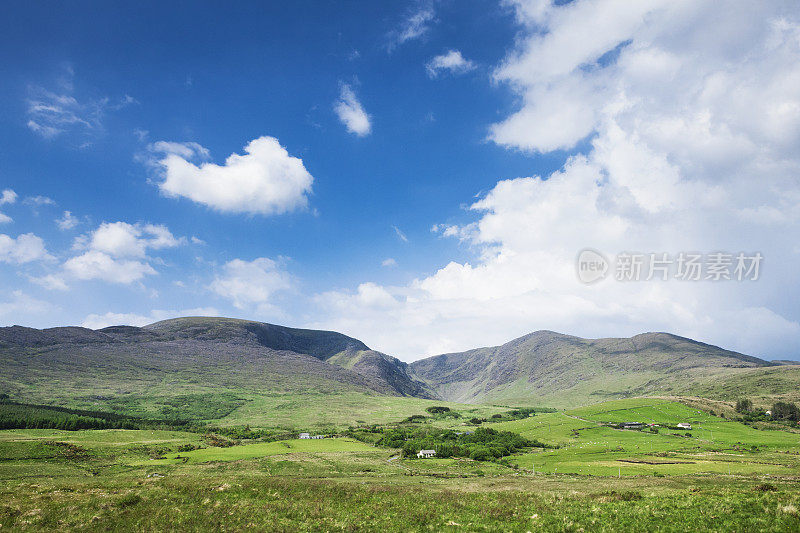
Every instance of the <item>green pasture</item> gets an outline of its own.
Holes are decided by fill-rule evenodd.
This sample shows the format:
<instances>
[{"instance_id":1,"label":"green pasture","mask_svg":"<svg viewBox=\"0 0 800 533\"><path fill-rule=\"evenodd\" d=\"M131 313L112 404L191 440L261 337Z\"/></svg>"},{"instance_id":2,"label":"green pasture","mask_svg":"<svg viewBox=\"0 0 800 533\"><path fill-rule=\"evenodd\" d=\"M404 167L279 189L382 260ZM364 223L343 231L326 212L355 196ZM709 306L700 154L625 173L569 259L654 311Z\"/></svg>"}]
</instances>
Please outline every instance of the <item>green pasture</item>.
<instances>
[{"instance_id":1,"label":"green pasture","mask_svg":"<svg viewBox=\"0 0 800 533\"><path fill-rule=\"evenodd\" d=\"M329 438L327 439L298 439L269 442L263 442L227 447L208 447L185 452L181 452L167 455L165 459L156 460L149 462L141 462L138 464L164 464L197 463L220 461L232 461L258 458L277 455L300 453L314 454L374 451L374 447L349 438Z\"/></svg>"}]
</instances>

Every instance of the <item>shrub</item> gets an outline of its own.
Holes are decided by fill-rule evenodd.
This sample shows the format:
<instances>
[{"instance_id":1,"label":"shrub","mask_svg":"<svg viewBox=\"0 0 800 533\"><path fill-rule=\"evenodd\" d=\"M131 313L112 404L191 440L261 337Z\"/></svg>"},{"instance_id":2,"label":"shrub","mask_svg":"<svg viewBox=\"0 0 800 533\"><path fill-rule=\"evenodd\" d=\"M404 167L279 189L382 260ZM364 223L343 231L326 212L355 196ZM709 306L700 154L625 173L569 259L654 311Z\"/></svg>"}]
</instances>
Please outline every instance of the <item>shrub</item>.
<instances>
[{"instance_id":1,"label":"shrub","mask_svg":"<svg viewBox=\"0 0 800 533\"><path fill-rule=\"evenodd\" d=\"M740 413L746 413L752 411L753 407L752 401L746 398L742 398L737 401L736 405L735 410Z\"/></svg>"},{"instance_id":2,"label":"shrub","mask_svg":"<svg viewBox=\"0 0 800 533\"><path fill-rule=\"evenodd\" d=\"M487 447L483 446L479 446L474 448L470 454L470 458L477 461L487 461L494 458L494 456L491 449Z\"/></svg>"},{"instance_id":3,"label":"shrub","mask_svg":"<svg viewBox=\"0 0 800 533\"><path fill-rule=\"evenodd\" d=\"M442 414L450 411L452 410L448 407L444 406L431 406L426 409L427 412L431 414Z\"/></svg>"},{"instance_id":4,"label":"shrub","mask_svg":"<svg viewBox=\"0 0 800 533\"><path fill-rule=\"evenodd\" d=\"M118 506L123 508L132 506L137 504L141 502L142 498L138 494L134 494L130 493L132 494L127 494L121 497L117 502Z\"/></svg>"},{"instance_id":5,"label":"shrub","mask_svg":"<svg viewBox=\"0 0 800 533\"><path fill-rule=\"evenodd\" d=\"M800 410L794 403L782 402L776 402L772 408L772 418L779 420L783 420L796 421L800 420Z\"/></svg>"}]
</instances>

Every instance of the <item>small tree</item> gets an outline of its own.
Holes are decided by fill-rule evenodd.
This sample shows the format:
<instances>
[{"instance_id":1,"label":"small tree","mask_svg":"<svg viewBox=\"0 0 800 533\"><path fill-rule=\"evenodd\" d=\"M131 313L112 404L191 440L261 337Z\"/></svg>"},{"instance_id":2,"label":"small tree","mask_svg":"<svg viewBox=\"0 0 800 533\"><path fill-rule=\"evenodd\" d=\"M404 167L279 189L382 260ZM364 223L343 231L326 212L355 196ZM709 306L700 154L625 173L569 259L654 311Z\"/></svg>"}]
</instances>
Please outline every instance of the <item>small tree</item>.
<instances>
[{"instance_id":1,"label":"small tree","mask_svg":"<svg viewBox=\"0 0 800 533\"><path fill-rule=\"evenodd\" d=\"M445 413L450 411L450 408L445 406L431 406L426 409L427 412L431 414L440 414Z\"/></svg>"},{"instance_id":2,"label":"small tree","mask_svg":"<svg viewBox=\"0 0 800 533\"><path fill-rule=\"evenodd\" d=\"M477 461L486 461L491 460L494 456L492 452L488 447L484 446L477 446L470 452L470 458Z\"/></svg>"},{"instance_id":3,"label":"small tree","mask_svg":"<svg viewBox=\"0 0 800 533\"><path fill-rule=\"evenodd\" d=\"M776 402L773 406L771 415L774 419L796 421L800 420L800 410L795 404L786 402Z\"/></svg>"},{"instance_id":4,"label":"small tree","mask_svg":"<svg viewBox=\"0 0 800 533\"><path fill-rule=\"evenodd\" d=\"M735 410L740 413L746 413L752 411L753 407L752 401L746 398L742 398L737 401L736 405Z\"/></svg>"}]
</instances>

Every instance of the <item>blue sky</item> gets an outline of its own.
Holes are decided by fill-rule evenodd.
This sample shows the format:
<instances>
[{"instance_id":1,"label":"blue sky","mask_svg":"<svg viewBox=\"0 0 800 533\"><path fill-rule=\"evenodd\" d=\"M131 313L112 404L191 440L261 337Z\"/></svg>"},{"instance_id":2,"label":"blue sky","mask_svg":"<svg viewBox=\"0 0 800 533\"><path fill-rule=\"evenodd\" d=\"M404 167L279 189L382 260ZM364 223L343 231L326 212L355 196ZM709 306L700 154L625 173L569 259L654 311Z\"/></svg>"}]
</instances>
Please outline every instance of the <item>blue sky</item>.
<instances>
[{"instance_id":1,"label":"blue sky","mask_svg":"<svg viewBox=\"0 0 800 533\"><path fill-rule=\"evenodd\" d=\"M788 273L797 258L786 237L798 226L786 198L795 193L796 116L784 112L761 130L752 125L747 93L725 108L689 103L666 89L681 69L684 91L705 94L710 74L731 87L762 77L762 86L751 86L754 100L768 92L791 109L798 97L776 89L794 80L796 10L789 3L762 10L755 4L736 7L715 29L704 28L709 9L658 2L629 14L612 2L532 2L320 2L208 4L12 4L0 24L0 189L14 192L0 208L8 221L2 224L0 278L7 289L0 305L0 322L32 325L142 323L186 312L224 314L300 326L336 328L407 360L432 353L494 343L544 327L587 336L625 335L665 329L766 357L796 355L800 313L789 297L799 291ZM578 250L588 245L611 255L631 248L647 252L771 250L772 278L756 284L607 284L597 292L576 282L572 263ZM730 169L730 158L707 156L725 142L733 152L752 150L762 167ZM717 234L720 219L754 212L769 219L758 227ZM264 145L237 171L225 159L262 138L273 138L277 152ZM732 198L706 207L679 200L696 193L709 199L723 179ZM744 63L742 42L772 58L768 64ZM766 166L774 183L754 194L749 187ZM613 21L588 34L599 13ZM681 144L696 134L696 151ZM760 22L742 34L748 18ZM668 38L678 27L685 39Z\"/></svg>"}]
</instances>

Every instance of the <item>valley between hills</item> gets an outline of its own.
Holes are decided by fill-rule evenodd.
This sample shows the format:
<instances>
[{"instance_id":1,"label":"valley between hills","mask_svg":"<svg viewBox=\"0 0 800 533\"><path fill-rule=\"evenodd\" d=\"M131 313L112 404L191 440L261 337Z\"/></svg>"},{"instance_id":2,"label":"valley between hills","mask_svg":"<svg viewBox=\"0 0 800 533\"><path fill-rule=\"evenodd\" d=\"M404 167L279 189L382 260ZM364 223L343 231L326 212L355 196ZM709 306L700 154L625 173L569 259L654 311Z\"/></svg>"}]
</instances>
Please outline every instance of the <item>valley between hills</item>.
<instances>
[{"instance_id":1,"label":"valley between hills","mask_svg":"<svg viewBox=\"0 0 800 533\"><path fill-rule=\"evenodd\" d=\"M36 329L17 326L0 328L0 523L12 529L138 529L206 530L210 528L290 530L581 530L625 529L790 530L800 526L800 433L798 408L800 365L769 361L665 333L647 333L628 338L587 339L541 330L502 345L434 356L408 364L341 333L293 328L237 319L186 317L140 327L116 326L96 330L74 327Z\"/></svg>"}]
</instances>

